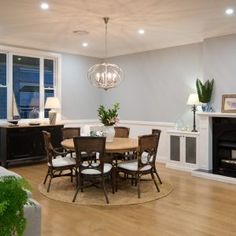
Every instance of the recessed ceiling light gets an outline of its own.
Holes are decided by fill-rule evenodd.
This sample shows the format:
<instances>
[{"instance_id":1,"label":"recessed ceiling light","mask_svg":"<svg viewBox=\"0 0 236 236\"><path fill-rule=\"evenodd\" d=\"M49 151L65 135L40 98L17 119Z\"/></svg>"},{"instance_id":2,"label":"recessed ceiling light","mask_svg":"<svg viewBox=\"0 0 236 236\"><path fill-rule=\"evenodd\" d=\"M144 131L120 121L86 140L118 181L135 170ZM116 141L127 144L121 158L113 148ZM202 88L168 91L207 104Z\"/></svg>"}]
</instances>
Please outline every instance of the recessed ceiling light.
<instances>
[{"instance_id":1,"label":"recessed ceiling light","mask_svg":"<svg viewBox=\"0 0 236 236\"><path fill-rule=\"evenodd\" d=\"M140 34L144 34L146 32L142 29L139 29L138 32Z\"/></svg>"},{"instance_id":2,"label":"recessed ceiling light","mask_svg":"<svg viewBox=\"0 0 236 236\"><path fill-rule=\"evenodd\" d=\"M42 8L40 9L47 10L49 9L49 7L48 3L44 2L43 3L42 2L40 6Z\"/></svg>"},{"instance_id":3,"label":"recessed ceiling light","mask_svg":"<svg viewBox=\"0 0 236 236\"><path fill-rule=\"evenodd\" d=\"M230 8L229 8L225 10L225 13L228 15L232 15L234 13L234 9Z\"/></svg>"},{"instance_id":4,"label":"recessed ceiling light","mask_svg":"<svg viewBox=\"0 0 236 236\"><path fill-rule=\"evenodd\" d=\"M82 45L83 47L87 47L88 45L87 41L86 43L85 41Z\"/></svg>"}]
</instances>

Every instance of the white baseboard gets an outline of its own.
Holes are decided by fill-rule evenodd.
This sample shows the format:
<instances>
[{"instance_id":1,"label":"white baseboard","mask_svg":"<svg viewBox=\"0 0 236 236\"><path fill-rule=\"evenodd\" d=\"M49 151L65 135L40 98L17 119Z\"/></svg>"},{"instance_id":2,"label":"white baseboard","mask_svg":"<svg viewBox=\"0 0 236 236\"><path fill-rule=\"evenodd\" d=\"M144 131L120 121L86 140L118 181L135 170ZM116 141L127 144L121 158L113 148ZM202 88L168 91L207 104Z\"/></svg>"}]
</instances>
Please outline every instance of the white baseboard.
<instances>
[{"instance_id":1,"label":"white baseboard","mask_svg":"<svg viewBox=\"0 0 236 236\"><path fill-rule=\"evenodd\" d=\"M223 175L219 175L211 173L204 172L199 170L193 170L192 172L192 176L197 177L203 178L211 180L223 182L225 183L236 184L236 178L224 176Z\"/></svg>"},{"instance_id":2,"label":"white baseboard","mask_svg":"<svg viewBox=\"0 0 236 236\"><path fill-rule=\"evenodd\" d=\"M169 168L181 171L191 172L195 169L197 168L193 168L177 164L173 163L171 163L167 162L166 165L167 168Z\"/></svg>"},{"instance_id":3,"label":"white baseboard","mask_svg":"<svg viewBox=\"0 0 236 236\"><path fill-rule=\"evenodd\" d=\"M157 155L156 160L157 164L158 163L166 164L167 162L167 157L165 157Z\"/></svg>"}]
</instances>

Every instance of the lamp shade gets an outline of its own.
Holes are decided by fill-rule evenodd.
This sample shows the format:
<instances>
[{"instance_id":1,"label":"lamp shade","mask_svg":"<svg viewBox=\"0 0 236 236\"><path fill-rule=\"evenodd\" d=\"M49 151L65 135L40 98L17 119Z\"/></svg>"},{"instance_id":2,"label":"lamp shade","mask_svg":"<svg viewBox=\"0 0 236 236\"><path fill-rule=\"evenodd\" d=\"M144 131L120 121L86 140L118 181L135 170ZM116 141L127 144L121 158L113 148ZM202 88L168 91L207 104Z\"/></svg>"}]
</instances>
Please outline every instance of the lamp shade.
<instances>
[{"instance_id":1,"label":"lamp shade","mask_svg":"<svg viewBox=\"0 0 236 236\"><path fill-rule=\"evenodd\" d=\"M60 103L58 98L56 97L48 97L45 104L45 109L59 109L60 107Z\"/></svg>"},{"instance_id":2,"label":"lamp shade","mask_svg":"<svg viewBox=\"0 0 236 236\"><path fill-rule=\"evenodd\" d=\"M187 105L200 105L201 104L198 97L198 94L194 93L192 94L190 94L187 101Z\"/></svg>"}]
</instances>

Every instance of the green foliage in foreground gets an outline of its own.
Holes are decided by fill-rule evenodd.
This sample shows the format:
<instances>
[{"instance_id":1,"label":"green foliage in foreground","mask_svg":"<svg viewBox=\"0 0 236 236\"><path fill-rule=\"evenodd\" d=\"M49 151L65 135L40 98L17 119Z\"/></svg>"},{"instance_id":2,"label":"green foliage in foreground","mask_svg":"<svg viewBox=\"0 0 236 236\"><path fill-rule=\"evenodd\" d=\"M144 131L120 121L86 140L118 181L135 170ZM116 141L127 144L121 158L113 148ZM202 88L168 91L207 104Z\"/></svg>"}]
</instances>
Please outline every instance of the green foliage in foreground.
<instances>
[{"instance_id":1,"label":"green foliage in foreground","mask_svg":"<svg viewBox=\"0 0 236 236\"><path fill-rule=\"evenodd\" d=\"M22 178L19 179L15 177L9 176L11 177L1 177L0 180L0 236L23 236L26 225L26 220L24 217L24 205L27 204L28 198L27 193L25 189L31 190L29 184Z\"/></svg>"}]
</instances>

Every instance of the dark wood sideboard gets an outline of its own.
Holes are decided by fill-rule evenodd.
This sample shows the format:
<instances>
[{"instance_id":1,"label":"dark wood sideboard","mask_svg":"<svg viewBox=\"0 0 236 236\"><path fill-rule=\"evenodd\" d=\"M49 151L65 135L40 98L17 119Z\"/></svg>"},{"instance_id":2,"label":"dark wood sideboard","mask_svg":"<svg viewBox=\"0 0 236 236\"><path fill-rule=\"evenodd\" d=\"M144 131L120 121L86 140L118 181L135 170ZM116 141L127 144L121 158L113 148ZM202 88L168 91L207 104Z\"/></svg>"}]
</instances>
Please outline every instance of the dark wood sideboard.
<instances>
[{"instance_id":1,"label":"dark wood sideboard","mask_svg":"<svg viewBox=\"0 0 236 236\"><path fill-rule=\"evenodd\" d=\"M2 166L8 167L8 165L28 162L35 162L41 160L45 160L46 156L45 156L43 136L42 133L43 130L50 132L52 136L53 147L60 147L60 143L62 139L62 128L65 126L61 125L26 125L12 126L10 125L0 126L0 161Z\"/></svg>"}]
</instances>

